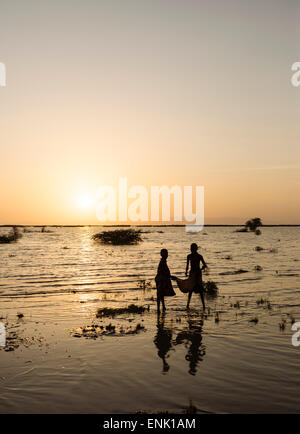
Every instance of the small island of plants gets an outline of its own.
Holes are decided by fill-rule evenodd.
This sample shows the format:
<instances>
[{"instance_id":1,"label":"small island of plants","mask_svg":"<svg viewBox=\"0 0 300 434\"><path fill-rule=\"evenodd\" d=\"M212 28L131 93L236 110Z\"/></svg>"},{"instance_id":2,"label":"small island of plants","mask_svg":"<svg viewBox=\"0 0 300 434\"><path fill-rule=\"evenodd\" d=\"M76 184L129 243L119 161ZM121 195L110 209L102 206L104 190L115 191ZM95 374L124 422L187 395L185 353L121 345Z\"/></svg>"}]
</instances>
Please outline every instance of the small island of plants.
<instances>
[{"instance_id":1,"label":"small island of plants","mask_svg":"<svg viewBox=\"0 0 300 434\"><path fill-rule=\"evenodd\" d=\"M119 245L128 245L137 244L142 241L141 234L141 230L131 229L121 229L109 231L104 231L100 233L93 234L93 240L98 241L104 244Z\"/></svg>"}]
</instances>

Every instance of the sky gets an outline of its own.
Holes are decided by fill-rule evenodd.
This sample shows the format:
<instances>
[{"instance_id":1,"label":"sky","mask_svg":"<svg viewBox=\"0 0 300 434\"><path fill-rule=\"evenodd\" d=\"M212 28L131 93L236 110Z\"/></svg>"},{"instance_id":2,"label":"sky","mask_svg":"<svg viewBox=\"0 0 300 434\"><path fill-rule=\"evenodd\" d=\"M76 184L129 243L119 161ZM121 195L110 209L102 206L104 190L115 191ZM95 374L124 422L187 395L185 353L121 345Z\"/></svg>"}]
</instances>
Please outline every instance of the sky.
<instances>
[{"instance_id":1,"label":"sky","mask_svg":"<svg viewBox=\"0 0 300 434\"><path fill-rule=\"evenodd\" d=\"M0 87L0 145L1 159L0 182L0 224L98 224L94 204L95 193L103 185L117 185L120 177L127 177L129 185L156 186L166 185L205 186L205 223L243 224L248 218L259 216L266 223L300 224L300 127L300 88L291 86L292 64L300 59L300 3L296 0L153 0L26 0L0 0L0 61L6 65L6 87Z\"/></svg>"}]
</instances>

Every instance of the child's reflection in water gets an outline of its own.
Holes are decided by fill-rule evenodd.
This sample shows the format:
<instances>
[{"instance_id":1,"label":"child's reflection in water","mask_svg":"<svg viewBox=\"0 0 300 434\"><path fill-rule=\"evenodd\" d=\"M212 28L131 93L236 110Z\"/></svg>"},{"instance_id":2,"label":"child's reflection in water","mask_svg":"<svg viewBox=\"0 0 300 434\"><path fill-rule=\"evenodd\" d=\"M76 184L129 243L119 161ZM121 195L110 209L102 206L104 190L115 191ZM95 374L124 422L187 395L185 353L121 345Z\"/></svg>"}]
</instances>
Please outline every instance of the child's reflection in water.
<instances>
[{"instance_id":1,"label":"child's reflection in water","mask_svg":"<svg viewBox=\"0 0 300 434\"><path fill-rule=\"evenodd\" d=\"M189 363L189 374L196 375L198 363L203 360L205 353L205 347L202 343L202 328L203 322L198 320L198 324L189 319L188 322L188 330L184 330L178 333L175 342L175 346L184 343L189 345L187 354L186 354L185 358Z\"/></svg>"},{"instance_id":2,"label":"child's reflection in water","mask_svg":"<svg viewBox=\"0 0 300 434\"><path fill-rule=\"evenodd\" d=\"M188 323L188 328L179 332L174 340L172 341L174 331L172 329L165 326L165 320L166 316L164 313L161 317L157 315L157 331L153 341L156 346L158 351L158 356L162 359L163 365L162 373L167 373L171 367L166 360L169 352L173 346L184 344L188 351L185 358L189 363L189 369L188 371L190 375L196 375L198 364L202 360L205 355L205 347L202 343L202 329L203 321L197 317L196 321L189 317L187 321Z\"/></svg>"},{"instance_id":3,"label":"child's reflection in water","mask_svg":"<svg viewBox=\"0 0 300 434\"><path fill-rule=\"evenodd\" d=\"M162 359L163 365L163 373L167 373L169 371L170 367L166 360L168 352L172 347L172 329L165 328L165 313L161 317L158 313L157 320L157 332L154 338L154 342L158 350L158 356Z\"/></svg>"}]
</instances>

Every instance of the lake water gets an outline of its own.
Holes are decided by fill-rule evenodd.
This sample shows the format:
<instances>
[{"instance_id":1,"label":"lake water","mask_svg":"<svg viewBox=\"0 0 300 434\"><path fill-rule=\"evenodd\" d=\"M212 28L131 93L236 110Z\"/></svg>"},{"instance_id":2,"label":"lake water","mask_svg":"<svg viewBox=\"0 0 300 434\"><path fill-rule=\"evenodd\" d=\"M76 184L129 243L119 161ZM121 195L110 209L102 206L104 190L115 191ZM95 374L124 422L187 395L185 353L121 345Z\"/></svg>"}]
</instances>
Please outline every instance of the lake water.
<instances>
[{"instance_id":1,"label":"lake water","mask_svg":"<svg viewBox=\"0 0 300 434\"><path fill-rule=\"evenodd\" d=\"M0 348L0 413L66 412L71 413L112 413L169 411L180 412L192 402L200 412L298 412L300 407L300 348L292 345L292 323L300 320L300 227L262 228L262 235L235 232L235 228L210 227L197 234L187 234L184 228L143 228L143 242L134 246L103 246L90 238L102 228L62 228L43 233L37 228L30 228L17 243L0 246L0 321L6 325L7 345ZM208 310L203 314L199 297L193 294L190 311L185 311L186 297L175 285L176 297L166 299L167 313L157 317L154 282L161 247L169 250L168 264L173 274L183 278L190 242L196 242L209 267L209 274L203 280L213 280L219 287L218 297L207 299ZM149 307L144 314L120 314L113 318L96 319L97 308L126 306L132 303ZM83 328L94 324L105 327L112 324L117 332L91 339L86 335L79 336ZM255 250L258 245L264 250Z\"/></svg>"}]
</instances>

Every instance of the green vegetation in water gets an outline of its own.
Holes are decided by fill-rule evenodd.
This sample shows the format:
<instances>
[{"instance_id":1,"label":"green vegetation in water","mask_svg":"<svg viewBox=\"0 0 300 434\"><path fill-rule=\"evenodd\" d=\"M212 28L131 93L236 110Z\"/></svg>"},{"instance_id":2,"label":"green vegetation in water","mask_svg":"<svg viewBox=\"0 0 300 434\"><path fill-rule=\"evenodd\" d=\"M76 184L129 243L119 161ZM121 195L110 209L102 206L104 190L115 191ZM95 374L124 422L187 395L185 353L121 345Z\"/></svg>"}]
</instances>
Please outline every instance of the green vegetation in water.
<instances>
[{"instance_id":1,"label":"green vegetation in water","mask_svg":"<svg viewBox=\"0 0 300 434\"><path fill-rule=\"evenodd\" d=\"M92 239L96 241L100 241L101 243L115 245L129 245L136 244L142 241L141 234L141 230L132 229L132 228L130 229L121 229L110 231L104 231L100 233L93 235Z\"/></svg>"},{"instance_id":2,"label":"green vegetation in water","mask_svg":"<svg viewBox=\"0 0 300 434\"><path fill-rule=\"evenodd\" d=\"M13 242L15 242L22 237L22 234L18 231L17 227L13 227L11 231L7 234L4 234L0 235L0 244L7 244Z\"/></svg>"},{"instance_id":3,"label":"green vegetation in water","mask_svg":"<svg viewBox=\"0 0 300 434\"><path fill-rule=\"evenodd\" d=\"M132 304L127 307L119 308L99 308L97 311L96 317L113 317L120 314L127 314L125 313L132 314L140 314L144 313L147 309L149 312L150 308L150 307L139 306Z\"/></svg>"},{"instance_id":4,"label":"green vegetation in water","mask_svg":"<svg viewBox=\"0 0 300 434\"><path fill-rule=\"evenodd\" d=\"M214 295L218 292L218 288L216 283L213 281L206 281L208 282L203 282L203 284L205 291L209 294L214 294Z\"/></svg>"}]
</instances>

